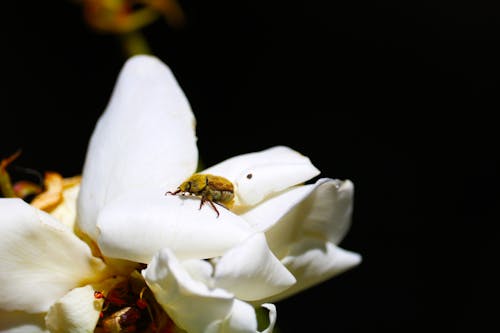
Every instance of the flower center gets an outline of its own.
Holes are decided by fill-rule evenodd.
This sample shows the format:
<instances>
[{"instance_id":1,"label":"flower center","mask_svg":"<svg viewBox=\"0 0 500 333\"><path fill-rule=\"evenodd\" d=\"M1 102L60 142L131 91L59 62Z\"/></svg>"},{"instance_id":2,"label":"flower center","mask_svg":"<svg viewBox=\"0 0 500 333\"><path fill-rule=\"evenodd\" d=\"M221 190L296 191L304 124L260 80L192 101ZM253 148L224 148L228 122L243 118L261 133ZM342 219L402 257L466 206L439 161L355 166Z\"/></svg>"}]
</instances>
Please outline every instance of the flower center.
<instances>
[{"instance_id":1,"label":"flower center","mask_svg":"<svg viewBox=\"0 0 500 333\"><path fill-rule=\"evenodd\" d=\"M156 301L154 296L143 280L132 276L128 279L117 284L105 294L98 290L93 293L95 298L104 300L102 308L95 332L99 333L124 332L157 332L165 333L178 332L179 330L172 321L160 305Z\"/></svg>"}]
</instances>

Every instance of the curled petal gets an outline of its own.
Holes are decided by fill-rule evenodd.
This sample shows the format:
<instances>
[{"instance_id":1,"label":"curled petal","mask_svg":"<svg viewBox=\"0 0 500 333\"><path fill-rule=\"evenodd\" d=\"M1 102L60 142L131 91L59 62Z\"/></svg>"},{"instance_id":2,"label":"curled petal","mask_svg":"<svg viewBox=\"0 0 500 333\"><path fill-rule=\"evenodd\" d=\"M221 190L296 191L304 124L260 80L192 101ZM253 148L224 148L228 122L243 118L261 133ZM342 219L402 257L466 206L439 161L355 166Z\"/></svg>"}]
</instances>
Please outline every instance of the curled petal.
<instances>
[{"instance_id":1,"label":"curled petal","mask_svg":"<svg viewBox=\"0 0 500 333\"><path fill-rule=\"evenodd\" d=\"M294 277L271 252L268 248L264 234L259 233L252 236L243 243L231 249L226 253L222 257L217 263L214 276L215 282L215 286L225 289L233 293L237 297L243 300L255 300L264 298L278 293L288 288L296 282Z\"/></svg>"},{"instance_id":2,"label":"curled petal","mask_svg":"<svg viewBox=\"0 0 500 333\"><path fill-rule=\"evenodd\" d=\"M251 206L257 204L267 197L272 195L294 185L304 182L318 175L319 171L310 161L307 157L285 146L277 146L259 152L249 153L231 158L205 170L202 172L223 176L233 182L237 189L236 193L239 203L244 206Z\"/></svg>"},{"instance_id":3,"label":"curled petal","mask_svg":"<svg viewBox=\"0 0 500 333\"><path fill-rule=\"evenodd\" d=\"M0 233L3 237L0 246L0 308L7 310L21 310L29 312L45 312L58 299L72 289L103 278L107 274L104 263L91 255L90 250L86 244L78 238L65 226L46 213L31 206L20 199L0 199Z\"/></svg>"},{"instance_id":4,"label":"curled petal","mask_svg":"<svg viewBox=\"0 0 500 333\"><path fill-rule=\"evenodd\" d=\"M241 215L252 226L256 229L265 231L270 248L278 258L282 258L289 250L289 246L303 237L311 237L338 244L342 239L350 227L353 201L353 184L349 180L343 181L327 178L323 178L311 185L298 186L273 197Z\"/></svg>"},{"instance_id":5,"label":"curled petal","mask_svg":"<svg viewBox=\"0 0 500 333\"><path fill-rule=\"evenodd\" d=\"M191 333L204 332L211 327L213 329L218 326L228 315L231 311L233 304L233 296L221 289L210 289L204 283L194 280L183 268L169 249L165 248L160 251L153 259L143 273L146 282L154 294L157 301L179 327Z\"/></svg>"},{"instance_id":6,"label":"curled petal","mask_svg":"<svg viewBox=\"0 0 500 333\"><path fill-rule=\"evenodd\" d=\"M146 263L163 247L167 247L173 250L180 259L202 259L220 256L230 248L246 239L253 231L243 219L219 206L220 217L207 203L200 208L200 198L168 195L164 195L161 191L152 190L142 192L134 191L124 195L105 207L98 219L98 225L100 232L98 243L102 252L105 256Z\"/></svg>"},{"instance_id":7,"label":"curled petal","mask_svg":"<svg viewBox=\"0 0 500 333\"><path fill-rule=\"evenodd\" d=\"M48 331L45 327L44 317L46 313L29 313L21 311L5 311L0 309L0 332L5 333L48 333Z\"/></svg>"},{"instance_id":8,"label":"curled petal","mask_svg":"<svg viewBox=\"0 0 500 333\"><path fill-rule=\"evenodd\" d=\"M267 320L268 324L267 327L260 333L272 333L275 325L276 323L277 314L275 305L271 303L265 303L261 305L263 309L267 310L268 314L268 316Z\"/></svg>"},{"instance_id":9,"label":"curled petal","mask_svg":"<svg viewBox=\"0 0 500 333\"><path fill-rule=\"evenodd\" d=\"M94 289L89 285L82 287L73 289L51 306L45 319L48 327L51 333L70 333L93 332L98 320L102 302L94 298Z\"/></svg>"},{"instance_id":10,"label":"curled petal","mask_svg":"<svg viewBox=\"0 0 500 333\"><path fill-rule=\"evenodd\" d=\"M320 235L333 244L339 244L346 234L350 227L353 208L354 184L349 180L342 181L324 178L317 181L317 187L309 200L313 203L308 217L303 226L304 233L310 235Z\"/></svg>"},{"instance_id":11,"label":"curled petal","mask_svg":"<svg viewBox=\"0 0 500 333\"><path fill-rule=\"evenodd\" d=\"M357 265L361 262L361 256L357 253L351 252L343 249L329 242L323 242L317 239L309 238L303 239L292 246L290 254L281 261L297 279L297 283L282 293L265 299L269 301L275 302L322 282L351 268Z\"/></svg>"},{"instance_id":12,"label":"curled petal","mask_svg":"<svg viewBox=\"0 0 500 333\"><path fill-rule=\"evenodd\" d=\"M248 303L235 299L230 314L224 321L213 327L211 332L226 333L272 333L276 322L276 308L274 304L268 303L262 304L261 308L256 309ZM259 331L257 326L263 326L263 330ZM257 315L257 310L260 316Z\"/></svg>"},{"instance_id":13,"label":"curled petal","mask_svg":"<svg viewBox=\"0 0 500 333\"><path fill-rule=\"evenodd\" d=\"M197 153L195 130L195 120L188 102L170 69L158 59L152 56L140 55L129 58L120 74L109 104L97 124L90 141L83 171L83 176L78 203L80 229L95 239L97 238L96 219L101 207L128 189L160 184L166 189L174 188L195 171L197 164Z\"/></svg>"}]
</instances>

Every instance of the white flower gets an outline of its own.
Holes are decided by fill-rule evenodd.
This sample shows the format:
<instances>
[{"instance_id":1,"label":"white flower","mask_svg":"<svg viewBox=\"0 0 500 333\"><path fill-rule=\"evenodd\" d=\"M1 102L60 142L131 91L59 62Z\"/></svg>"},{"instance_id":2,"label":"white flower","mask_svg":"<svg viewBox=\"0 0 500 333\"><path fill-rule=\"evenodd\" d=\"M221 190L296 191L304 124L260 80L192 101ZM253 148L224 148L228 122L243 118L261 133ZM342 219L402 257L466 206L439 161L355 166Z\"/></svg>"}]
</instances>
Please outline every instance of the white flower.
<instances>
[{"instance_id":1,"label":"white flower","mask_svg":"<svg viewBox=\"0 0 500 333\"><path fill-rule=\"evenodd\" d=\"M149 56L135 56L128 61L121 72L110 102L95 129L88 148L77 205L77 226L98 245L105 261L129 263L133 262L147 265L141 274L157 301L177 326L189 332L272 332L276 319L276 308L271 302L281 299L325 280L358 264L361 255L337 247L349 228L352 209L353 183L323 177L313 184L303 185L320 174L308 158L285 146L275 146L263 151L236 156L203 171L229 179L235 186L236 203L232 209L219 208L219 217L208 204L199 209L200 199L165 194L194 173L198 162L194 117L188 102L170 70L157 58ZM45 266L39 270L34 253L41 250L51 238L43 232L38 234L33 244L29 243L29 230L39 228L42 213L18 201L1 199L0 212L2 235L19 234L18 225L24 228L22 237L9 237L8 246L0 245L0 263L4 263L0 278L0 311L29 311L19 322L41 328L39 314L55 308L62 327L79 313L71 304L88 302L89 298L79 296L91 291L85 282L61 279ZM105 271L104 264L91 256L88 250L65 251L61 240L55 240L51 250L43 253L44 262L59 265L81 279L99 276L95 281L103 281L99 271ZM261 308L268 312L268 324L258 328L255 308ZM43 277L48 290L28 297L39 280ZM11 274L25 274L13 291L10 287ZM87 267L92 260L100 262L99 270ZM55 321L55 316L48 314L45 319ZM16 248L29 249L17 253ZM60 261L58 256L63 256L67 261ZM73 235L75 243L82 242Z\"/></svg>"},{"instance_id":2,"label":"white flower","mask_svg":"<svg viewBox=\"0 0 500 333\"><path fill-rule=\"evenodd\" d=\"M53 332L59 331L59 325L50 318L45 320L45 316L54 316L59 305L73 310L77 309L86 316L80 317L74 323L80 329L93 329L98 321L99 309L94 306L93 286L99 288L112 273L102 260L93 256L89 247L68 228L48 214L29 205L20 199L0 199L0 231L2 238L0 245L0 321L0 331L5 332L16 332L41 332L45 330L45 323L54 329ZM68 303L67 298L72 298L72 302ZM73 320L68 317L68 322Z\"/></svg>"}]
</instances>

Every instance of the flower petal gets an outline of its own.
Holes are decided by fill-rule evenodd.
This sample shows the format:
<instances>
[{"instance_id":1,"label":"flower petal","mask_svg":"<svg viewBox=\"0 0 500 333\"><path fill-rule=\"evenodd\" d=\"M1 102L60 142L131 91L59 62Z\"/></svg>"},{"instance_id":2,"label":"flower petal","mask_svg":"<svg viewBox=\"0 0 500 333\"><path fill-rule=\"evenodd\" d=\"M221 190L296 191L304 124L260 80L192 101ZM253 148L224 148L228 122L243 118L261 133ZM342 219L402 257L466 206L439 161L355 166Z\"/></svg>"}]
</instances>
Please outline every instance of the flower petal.
<instances>
[{"instance_id":1,"label":"flower petal","mask_svg":"<svg viewBox=\"0 0 500 333\"><path fill-rule=\"evenodd\" d=\"M20 199L0 199L0 233L3 237L0 246L0 308L6 310L21 310L29 312L45 312L58 299L67 293L71 289L102 278L105 273L105 265L101 260L92 256L87 245L73 234L68 228L46 213L31 206Z\"/></svg>"},{"instance_id":2,"label":"flower petal","mask_svg":"<svg viewBox=\"0 0 500 333\"><path fill-rule=\"evenodd\" d=\"M131 191L106 206L98 218L98 225L100 232L98 243L103 254L108 257L120 258L143 263L148 263L156 252L163 247L168 247L173 250L180 259L204 259L222 255L225 251L247 238L253 231L243 219L222 207L218 208L220 214L219 218L210 205L205 205L199 210L200 198L166 195L161 191L153 189L149 191Z\"/></svg>"},{"instance_id":3,"label":"flower petal","mask_svg":"<svg viewBox=\"0 0 500 333\"><path fill-rule=\"evenodd\" d=\"M263 305L262 303L262 308L266 309L268 312L268 327L261 331L263 333L272 333L276 322L277 314L275 305L271 303L264 303Z\"/></svg>"},{"instance_id":4,"label":"flower petal","mask_svg":"<svg viewBox=\"0 0 500 333\"><path fill-rule=\"evenodd\" d=\"M266 235L270 248L278 258L282 258L289 251L289 245L304 237L312 237L338 244L348 230L351 220L353 197L353 184L349 180L343 181L326 178L322 178L312 185L300 186L272 198L242 215L252 225L263 223L258 221L267 221L265 226L259 226L259 230L266 226Z\"/></svg>"},{"instance_id":5,"label":"flower petal","mask_svg":"<svg viewBox=\"0 0 500 333\"><path fill-rule=\"evenodd\" d=\"M213 271L213 266L208 260L190 259L181 261L181 263L183 268L190 276L193 280L199 281L210 287L213 285L213 277L212 279Z\"/></svg>"},{"instance_id":6,"label":"flower petal","mask_svg":"<svg viewBox=\"0 0 500 333\"><path fill-rule=\"evenodd\" d=\"M317 182L317 187L309 199L312 204L307 220L303 225L304 233L312 235L320 235L333 244L339 244L346 234L350 227L353 208L354 184L349 180L342 181L324 178Z\"/></svg>"},{"instance_id":7,"label":"flower petal","mask_svg":"<svg viewBox=\"0 0 500 333\"><path fill-rule=\"evenodd\" d=\"M190 274L193 269L198 271L196 275L206 275L208 266L201 260L204 264L200 265L194 265L194 260L190 260L189 271L185 270L186 266L175 258L173 252L166 248L161 250L143 272L144 279L154 294L156 299L176 324L179 327L191 333L205 332L210 333L257 333L257 321L255 309L249 304L237 299L231 294L222 289L212 288L201 281L193 278ZM269 322L268 329L263 332L272 332L276 316L274 305L266 304L262 306L269 310ZM206 280L206 276L201 280Z\"/></svg>"},{"instance_id":8,"label":"flower petal","mask_svg":"<svg viewBox=\"0 0 500 333\"><path fill-rule=\"evenodd\" d=\"M152 56L140 55L131 58L127 61L120 74L111 99L104 113L99 120L90 141L85 162L78 205L80 229L96 240L97 234L95 223L99 211L108 202L126 190L156 184L162 185L165 189L174 188L195 171L197 164L197 153L195 130L195 120L188 101L169 68L158 59Z\"/></svg>"},{"instance_id":9,"label":"flower petal","mask_svg":"<svg viewBox=\"0 0 500 333\"><path fill-rule=\"evenodd\" d=\"M239 300L235 299L230 314L227 319L221 322L221 326L218 328L217 332L226 333L251 333L257 331L257 318L255 313L255 309L249 304Z\"/></svg>"},{"instance_id":10,"label":"flower petal","mask_svg":"<svg viewBox=\"0 0 500 333\"><path fill-rule=\"evenodd\" d=\"M235 299L230 313L225 320L213 326L210 332L227 333L272 333L276 320L276 307L270 303L262 304L261 308L257 309L261 315L265 312L267 313L267 318L261 318L264 320L261 324L259 322L256 310L253 306L245 302ZM261 331L258 330L259 324L267 326Z\"/></svg>"},{"instance_id":11,"label":"flower petal","mask_svg":"<svg viewBox=\"0 0 500 333\"><path fill-rule=\"evenodd\" d=\"M222 176L232 181L236 188L236 193L239 204L244 206L249 205L255 205L267 197L277 192L279 192L289 187L306 181L316 176L320 173L318 169L314 167L308 158L293 150L284 146L277 146L259 152L249 153L231 158L205 170L203 172Z\"/></svg>"},{"instance_id":12,"label":"flower petal","mask_svg":"<svg viewBox=\"0 0 500 333\"><path fill-rule=\"evenodd\" d=\"M284 217L287 213L306 198L317 187L314 185L298 185L283 191L276 195L264 201L239 215L245 219L254 230L261 232L265 232ZM298 227L303 222L298 219L290 222L294 225L289 225L290 229Z\"/></svg>"},{"instance_id":13,"label":"flower petal","mask_svg":"<svg viewBox=\"0 0 500 333\"><path fill-rule=\"evenodd\" d=\"M44 317L46 313L29 313L21 311L5 311L0 309L0 332L5 333L46 333L49 331L45 327Z\"/></svg>"},{"instance_id":14,"label":"flower petal","mask_svg":"<svg viewBox=\"0 0 500 333\"><path fill-rule=\"evenodd\" d=\"M226 318L231 311L233 304L233 296L222 289L210 289L202 282L192 279L175 257L172 251L166 248L160 251L153 259L143 273L146 282L154 294L156 299L176 324L179 327L191 333L204 332L210 327L215 328Z\"/></svg>"},{"instance_id":15,"label":"flower petal","mask_svg":"<svg viewBox=\"0 0 500 333\"><path fill-rule=\"evenodd\" d=\"M76 221L76 203L78 195L80 188L79 184L63 190L62 195L63 199L61 203L53 210L49 213L53 216L59 221L66 225L72 230Z\"/></svg>"},{"instance_id":16,"label":"flower petal","mask_svg":"<svg viewBox=\"0 0 500 333\"><path fill-rule=\"evenodd\" d=\"M233 293L237 297L243 300L255 300L264 298L281 292L297 282L294 277L272 253L267 245L264 234L259 233L252 236L243 243L231 249L223 255L217 263L214 276L215 282L215 286L225 289Z\"/></svg>"},{"instance_id":17,"label":"flower petal","mask_svg":"<svg viewBox=\"0 0 500 333\"><path fill-rule=\"evenodd\" d=\"M46 323L51 333L70 333L93 332L99 319L101 304L95 304L100 302L94 298L94 289L89 285L82 287L73 289L59 300L50 308L46 317Z\"/></svg>"},{"instance_id":18,"label":"flower petal","mask_svg":"<svg viewBox=\"0 0 500 333\"><path fill-rule=\"evenodd\" d=\"M282 293L265 299L265 301L275 302L282 299L290 296L341 273L357 265L361 262L361 256L357 253L347 251L329 242L323 242L317 239L311 238L305 238L293 245L290 254L281 261L297 279L297 283Z\"/></svg>"}]
</instances>

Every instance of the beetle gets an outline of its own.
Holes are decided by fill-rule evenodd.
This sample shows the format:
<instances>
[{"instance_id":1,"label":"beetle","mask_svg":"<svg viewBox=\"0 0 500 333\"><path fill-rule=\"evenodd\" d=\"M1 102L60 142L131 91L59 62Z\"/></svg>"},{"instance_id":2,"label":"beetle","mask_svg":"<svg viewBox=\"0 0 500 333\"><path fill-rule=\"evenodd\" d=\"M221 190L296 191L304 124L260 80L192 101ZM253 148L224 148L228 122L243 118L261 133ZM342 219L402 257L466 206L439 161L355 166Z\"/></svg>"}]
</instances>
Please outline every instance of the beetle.
<instances>
[{"instance_id":1,"label":"beetle","mask_svg":"<svg viewBox=\"0 0 500 333\"><path fill-rule=\"evenodd\" d=\"M210 174L196 173L191 176L179 185L176 191L167 191L165 195L169 194L174 195L181 193L184 195L186 193L201 197L201 201L199 209L201 209L204 203L208 202L216 212L219 218L219 212L214 204L214 202L228 209L232 207L234 203L234 186L231 181L223 177Z\"/></svg>"}]
</instances>

